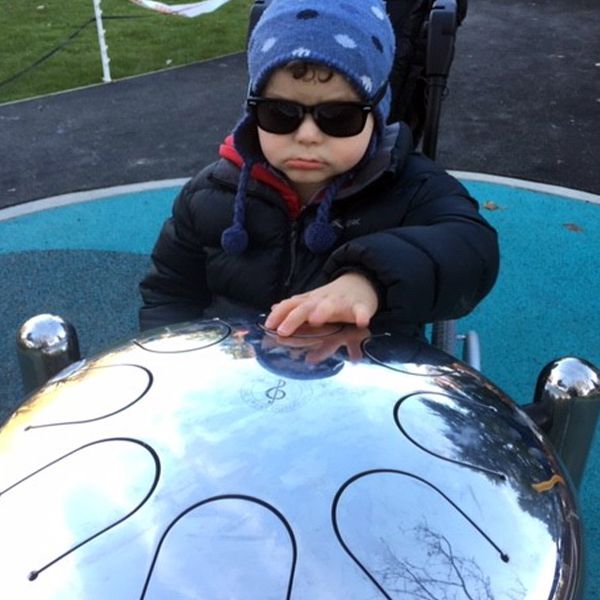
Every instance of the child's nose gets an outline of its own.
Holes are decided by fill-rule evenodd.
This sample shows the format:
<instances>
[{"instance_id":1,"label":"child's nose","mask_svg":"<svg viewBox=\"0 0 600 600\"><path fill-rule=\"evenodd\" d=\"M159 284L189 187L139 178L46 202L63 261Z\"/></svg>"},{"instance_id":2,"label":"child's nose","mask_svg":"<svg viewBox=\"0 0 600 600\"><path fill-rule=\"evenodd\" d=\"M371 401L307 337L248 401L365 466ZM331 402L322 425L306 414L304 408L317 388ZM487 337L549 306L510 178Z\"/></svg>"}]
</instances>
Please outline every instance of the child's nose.
<instances>
[{"instance_id":1,"label":"child's nose","mask_svg":"<svg viewBox=\"0 0 600 600\"><path fill-rule=\"evenodd\" d=\"M296 131L296 136L299 141L314 141L320 139L322 135L321 131L314 120L311 114L305 114L303 119Z\"/></svg>"}]
</instances>

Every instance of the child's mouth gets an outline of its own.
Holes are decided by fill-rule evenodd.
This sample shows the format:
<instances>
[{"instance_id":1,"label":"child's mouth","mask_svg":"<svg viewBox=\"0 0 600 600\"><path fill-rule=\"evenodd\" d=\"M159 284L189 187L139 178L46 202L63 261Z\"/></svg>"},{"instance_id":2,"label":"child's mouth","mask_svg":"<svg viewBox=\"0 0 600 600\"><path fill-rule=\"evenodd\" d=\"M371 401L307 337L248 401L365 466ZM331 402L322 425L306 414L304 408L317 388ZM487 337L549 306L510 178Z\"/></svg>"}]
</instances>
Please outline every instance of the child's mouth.
<instances>
[{"instance_id":1,"label":"child's mouth","mask_svg":"<svg viewBox=\"0 0 600 600\"><path fill-rule=\"evenodd\" d=\"M285 162L286 166L291 169L308 170L317 170L323 168L323 163L317 160L305 159L297 158L295 159L290 159Z\"/></svg>"}]
</instances>

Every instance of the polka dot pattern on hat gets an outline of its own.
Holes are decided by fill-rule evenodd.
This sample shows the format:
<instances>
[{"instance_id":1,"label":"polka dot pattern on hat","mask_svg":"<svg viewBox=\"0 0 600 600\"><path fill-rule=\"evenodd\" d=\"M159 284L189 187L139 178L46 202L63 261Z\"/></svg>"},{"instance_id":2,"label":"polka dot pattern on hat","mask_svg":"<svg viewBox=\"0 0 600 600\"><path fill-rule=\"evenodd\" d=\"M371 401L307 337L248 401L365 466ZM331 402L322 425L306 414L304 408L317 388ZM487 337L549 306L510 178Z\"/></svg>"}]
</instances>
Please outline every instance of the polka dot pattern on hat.
<instances>
[{"instance_id":1,"label":"polka dot pattern on hat","mask_svg":"<svg viewBox=\"0 0 600 600\"><path fill-rule=\"evenodd\" d=\"M376 17L382 21L386 19L386 15L385 11L381 9L381 7L371 5L371 10Z\"/></svg>"},{"instance_id":2,"label":"polka dot pattern on hat","mask_svg":"<svg viewBox=\"0 0 600 600\"><path fill-rule=\"evenodd\" d=\"M345 34L339 34L334 36L334 38L339 44L345 48L352 49L356 48L357 44L352 38Z\"/></svg>"},{"instance_id":3,"label":"polka dot pattern on hat","mask_svg":"<svg viewBox=\"0 0 600 600\"><path fill-rule=\"evenodd\" d=\"M372 40L373 44L378 51L383 53L385 51L381 42L376 36L372 36Z\"/></svg>"},{"instance_id":4,"label":"polka dot pattern on hat","mask_svg":"<svg viewBox=\"0 0 600 600\"><path fill-rule=\"evenodd\" d=\"M277 38L273 37L269 37L271 38L266 39L263 44L261 50L264 54L264 52L268 52L275 44L277 40Z\"/></svg>"},{"instance_id":5,"label":"polka dot pattern on hat","mask_svg":"<svg viewBox=\"0 0 600 600\"><path fill-rule=\"evenodd\" d=\"M313 10L304 10L296 14L297 19L303 20L307 20L317 18L319 14L317 11Z\"/></svg>"}]
</instances>

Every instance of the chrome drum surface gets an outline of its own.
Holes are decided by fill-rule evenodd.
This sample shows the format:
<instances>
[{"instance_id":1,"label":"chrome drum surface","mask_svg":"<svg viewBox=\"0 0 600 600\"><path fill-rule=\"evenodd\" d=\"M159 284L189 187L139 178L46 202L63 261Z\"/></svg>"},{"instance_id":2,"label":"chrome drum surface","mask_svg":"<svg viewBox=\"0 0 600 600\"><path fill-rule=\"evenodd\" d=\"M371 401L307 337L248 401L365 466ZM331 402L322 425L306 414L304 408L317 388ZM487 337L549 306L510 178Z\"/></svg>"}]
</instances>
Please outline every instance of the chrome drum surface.
<instances>
[{"instance_id":1,"label":"chrome drum surface","mask_svg":"<svg viewBox=\"0 0 600 600\"><path fill-rule=\"evenodd\" d=\"M262 329L260 322L211 320L156 330L68 368L28 398L0 432L0 589L3 597L19 599L338 599L413 598L558 599L579 597L582 543L577 508L569 482L547 441L513 402L480 374L426 344L389 334L373 335L348 327L331 326L283 340Z\"/></svg>"}]
</instances>

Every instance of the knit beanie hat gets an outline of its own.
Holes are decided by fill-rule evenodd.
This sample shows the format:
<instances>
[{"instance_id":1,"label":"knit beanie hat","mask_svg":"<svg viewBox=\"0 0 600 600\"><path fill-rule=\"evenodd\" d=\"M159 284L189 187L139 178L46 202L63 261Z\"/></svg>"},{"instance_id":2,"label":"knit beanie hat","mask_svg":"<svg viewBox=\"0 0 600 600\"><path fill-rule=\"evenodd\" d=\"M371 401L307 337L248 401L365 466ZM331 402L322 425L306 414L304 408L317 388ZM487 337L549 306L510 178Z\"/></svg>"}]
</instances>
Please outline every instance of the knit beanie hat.
<instances>
[{"instance_id":1,"label":"knit beanie hat","mask_svg":"<svg viewBox=\"0 0 600 600\"><path fill-rule=\"evenodd\" d=\"M374 134L366 154L367 158L374 154L382 137L390 106L391 94L388 81L394 58L395 38L383 0L271 0L251 34L247 54L250 95L260 95L273 72L291 62L303 61L328 67L344 76L363 101L376 103L372 114L375 120ZM230 254L240 254L247 248L248 236L244 227L246 187L253 164L266 161L260 149L254 116L247 109L233 131L234 145L244 161L234 204L234 224L224 231L221 240L223 248ZM334 180L324 192L315 220L306 230L304 241L312 252L319 253L329 251L338 235L329 221L330 204L340 188L352 174L343 174Z\"/></svg>"}]
</instances>

